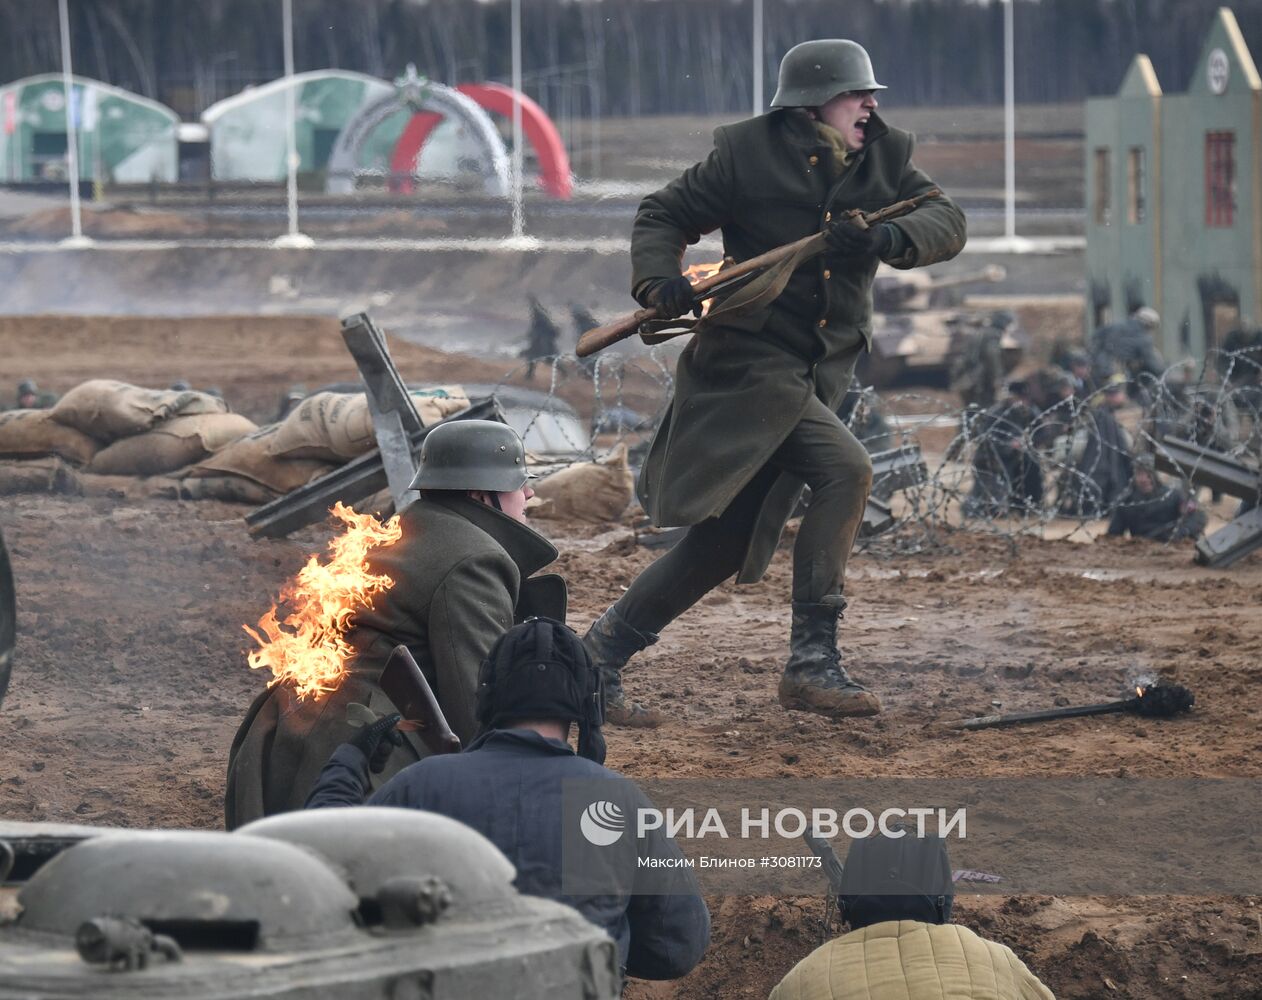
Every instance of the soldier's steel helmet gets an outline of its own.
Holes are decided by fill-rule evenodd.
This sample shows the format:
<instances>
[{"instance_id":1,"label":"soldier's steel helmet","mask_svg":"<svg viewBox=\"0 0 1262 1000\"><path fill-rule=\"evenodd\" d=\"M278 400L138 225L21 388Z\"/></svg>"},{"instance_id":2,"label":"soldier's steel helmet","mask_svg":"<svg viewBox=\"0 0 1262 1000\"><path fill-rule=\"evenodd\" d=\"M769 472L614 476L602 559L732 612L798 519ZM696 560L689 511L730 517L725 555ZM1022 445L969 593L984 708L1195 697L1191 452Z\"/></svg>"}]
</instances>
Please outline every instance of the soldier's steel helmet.
<instances>
[{"instance_id":1,"label":"soldier's steel helmet","mask_svg":"<svg viewBox=\"0 0 1262 1000\"><path fill-rule=\"evenodd\" d=\"M1150 328L1157 328L1160 324L1160 315L1156 310L1148 306L1143 306L1132 312L1132 318L1144 326Z\"/></svg>"},{"instance_id":2,"label":"soldier's steel helmet","mask_svg":"<svg viewBox=\"0 0 1262 1000\"><path fill-rule=\"evenodd\" d=\"M837 95L851 91L871 91L888 89L876 81L869 55L864 48L854 41L842 39L821 39L799 43L786 53L780 64L777 91L771 102L771 107L819 107Z\"/></svg>"},{"instance_id":3,"label":"soldier's steel helmet","mask_svg":"<svg viewBox=\"0 0 1262 1000\"><path fill-rule=\"evenodd\" d=\"M518 434L506 424L488 420L462 420L436 426L422 442L419 469L410 486L413 490L478 490L492 492L511 492L522 488L532 476L527 470L524 446Z\"/></svg>"}]
</instances>

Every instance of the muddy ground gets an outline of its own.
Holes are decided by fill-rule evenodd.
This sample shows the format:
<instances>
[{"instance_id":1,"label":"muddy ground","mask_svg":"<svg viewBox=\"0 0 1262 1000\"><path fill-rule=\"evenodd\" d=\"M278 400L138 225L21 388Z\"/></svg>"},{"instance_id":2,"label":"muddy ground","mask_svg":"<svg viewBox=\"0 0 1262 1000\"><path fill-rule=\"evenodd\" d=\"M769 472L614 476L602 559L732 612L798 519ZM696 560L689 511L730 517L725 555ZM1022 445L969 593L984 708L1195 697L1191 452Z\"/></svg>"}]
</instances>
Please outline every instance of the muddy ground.
<instances>
[{"instance_id":1,"label":"muddy ground","mask_svg":"<svg viewBox=\"0 0 1262 1000\"><path fill-rule=\"evenodd\" d=\"M884 716L839 724L779 709L774 696L788 623L789 558L782 549L762 583L715 591L631 666L626 682L634 695L666 711L671 720L657 732L610 732L610 764L635 777L1026 776L1258 777L1262 767L1262 556L1218 572L1192 566L1190 549L1143 542L1024 542L1015 548L992 536L955 532L921 555L861 552L852 563L844 644L851 663L887 704ZM2 713L6 751L0 764L0 814L16 819L213 828L220 825L226 751L241 715L265 681L244 665L249 640L240 627L265 611L284 580L328 538L328 528L310 528L285 541L251 541L238 507L218 504L26 496L4 499L0 519L17 580L19 642L12 685ZM1013 947L1061 997L1181 998L1262 996L1262 905L1257 898L964 896L956 907L960 921ZM240 409L260 417L287 380L333 380L354 375L333 327L173 326L161 340L71 322L49 330L42 352L15 353L18 344L0 321L0 347L57 388L90 374L128 378L213 380ZM704 964L681 984L634 984L628 995L640 998L759 997L819 942L820 897L713 897L713 943ZM1112 699L1139 672L1152 672L1195 689L1198 704L1192 716L1160 723L1110 716L962 735L935 728L940 719L1048 706L1059 697L1075 703ZM655 555L634 543L631 512L619 525L541 524L559 545L571 591L571 624L584 628ZM405 344L396 351L401 367L421 366L438 380L489 381L496 363L457 358Z\"/></svg>"}]
</instances>

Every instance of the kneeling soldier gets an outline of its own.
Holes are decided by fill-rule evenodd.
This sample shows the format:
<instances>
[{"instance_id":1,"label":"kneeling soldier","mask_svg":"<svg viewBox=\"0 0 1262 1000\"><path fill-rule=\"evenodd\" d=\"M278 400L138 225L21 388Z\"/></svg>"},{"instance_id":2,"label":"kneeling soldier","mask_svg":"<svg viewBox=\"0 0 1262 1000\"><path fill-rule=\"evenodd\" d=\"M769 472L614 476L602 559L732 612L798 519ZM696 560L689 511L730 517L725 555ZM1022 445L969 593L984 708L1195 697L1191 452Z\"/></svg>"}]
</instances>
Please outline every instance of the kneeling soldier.
<instances>
[{"instance_id":1,"label":"kneeling soldier","mask_svg":"<svg viewBox=\"0 0 1262 1000\"><path fill-rule=\"evenodd\" d=\"M392 648L405 643L422 669L454 731L467 746L476 733L475 706L479 666L494 642L517 620L536 614L565 617L565 585L559 576L529 577L558 557L556 547L526 525L525 505L532 495L524 449L518 434L501 422L468 420L438 426L426 437L413 486L422 496L401 515L402 536L397 542L374 551L368 558L370 572L388 575L394 585L354 618L346 640L358 651L338 689L317 701L299 701L285 684L266 691L253 703L234 741L230 756L225 810L228 829L265 815L299 808L332 750L355 734L346 717L348 703L358 702L380 715L396 711L377 683ZM425 755L423 744L409 733L406 745L380 780Z\"/></svg>"}]
</instances>

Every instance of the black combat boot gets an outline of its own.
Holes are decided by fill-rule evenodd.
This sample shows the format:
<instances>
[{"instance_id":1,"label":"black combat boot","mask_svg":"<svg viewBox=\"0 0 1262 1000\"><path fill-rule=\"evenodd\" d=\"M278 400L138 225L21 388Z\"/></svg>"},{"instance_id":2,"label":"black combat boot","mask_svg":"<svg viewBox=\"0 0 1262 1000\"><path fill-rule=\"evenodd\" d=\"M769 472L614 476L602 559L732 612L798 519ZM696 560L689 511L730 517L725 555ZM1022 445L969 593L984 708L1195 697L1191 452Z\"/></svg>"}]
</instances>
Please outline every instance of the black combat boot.
<instances>
[{"instance_id":1,"label":"black combat boot","mask_svg":"<svg viewBox=\"0 0 1262 1000\"><path fill-rule=\"evenodd\" d=\"M883 710L875 695L853 680L841 665L836 643L836 626L846 603L839 595L822 603L793 602L790 657L779 685L779 703L787 709L811 711L834 718L877 715Z\"/></svg>"},{"instance_id":2,"label":"black combat boot","mask_svg":"<svg viewBox=\"0 0 1262 1000\"><path fill-rule=\"evenodd\" d=\"M600 672L604 685L605 721L610 724L636 728L656 728L662 721L660 714L626 699L621 681L621 670L634 654L657 642L659 637L651 633L642 633L627 622L613 605L593 624L582 640L595 666Z\"/></svg>"}]
</instances>

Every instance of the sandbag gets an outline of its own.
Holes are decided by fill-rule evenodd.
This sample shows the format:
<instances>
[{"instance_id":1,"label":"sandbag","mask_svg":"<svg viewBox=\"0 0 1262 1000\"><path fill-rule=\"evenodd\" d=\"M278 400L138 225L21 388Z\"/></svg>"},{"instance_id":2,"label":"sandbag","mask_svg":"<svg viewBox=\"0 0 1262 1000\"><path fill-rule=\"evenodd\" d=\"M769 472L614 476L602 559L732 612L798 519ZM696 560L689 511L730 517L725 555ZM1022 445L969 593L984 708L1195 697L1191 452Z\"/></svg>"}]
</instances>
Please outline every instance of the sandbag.
<instances>
[{"instance_id":1,"label":"sandbag","mask_svg":"<svg viewBox=\"0 0 1262 1000\"><path fill-rule=\"evenodd\" d=\"M11 495L29 493L49 493L77 495L81 492L78 479L74 471L65 465L60 458L47 458L14 462L0 462L0 495Z\"/></svg>"},{"instance_id":2,"label":"sandbag","mask_svg":"<svg viewBox=\"0 0 1262 1000\"><path fill-rule=\"evenodd\" d=\"M312 458L341 463L361 455L376 447L372 420L365 395L324 392L307 397L286 417L269 449L273 457ZM469 407L470 403L463 389L456 385L409 392L422 423L428 425Z\"/></svg>"},{"instance_id":3,"label":"sandbag","mask_svg":"<svg viewBox=\"0 0 1262 1000\"><path fill-rule=\"evenodd\" d=\"M463 387L456 385L449 385L420 390L410 390L410 394L422 422L426 426L436 423L445 418L469 408L471 403Z\"/></svg>"},{"instance_id":4,"label":"sandbag","mask_svg":"<svg viewBox=\"0 0 1262 1000\"><path fill-rule=\"evenodd\" d=\"M267 487L252 480L233 475L188 477L179 482L179 495L182 499L199 500L205 499L259 505L275 499L279 494Z\"/></svg>"},{"instance_id":5,"label":"sandbag","mask_svg":"<svg viewBox=\"0 0 1262 1000\"><path fill-rule=\"evenodd\" d=\"M194 478L233 476L240 477L264 486L278 495L287 493L330 471L335 465L326 461L302 458L278 458L269 453L281 425L270 424L230 444L209 458L200 461L189 470L187 476Z\"/></svg>"},{"instance_id":6,"label":"sandbag","mask_svg":"<svg viewBox=\"0 0 1262 1000\"><path fill-rule=\"evenodd\" d=\"M100 447L94 439L80 431L52 420L49 410L14 410L0 413L0 457L34 457L54 455L80 465L89 463Z\"/></svg>"},{"instance_id":7,"label":"sandbag","mask_svg":"<svg viewBox=\"0 0 1262 1000\"><path fill-rule=\"evenodd\" d=\"M333 437L335 428L338 438L338 445L344 448L361 439L371 442L372 436L370 419L365 427L364 421L367 411L363 395L323 392L307 397L290 412L279 426L277 432L269 441L268 454L274 458L311 458L333 462L341 458L334 446ZM356 414L356 399L361 403ZM368 442L363 451L372 446Z\"/></svg>"},{"instance_id":8,"label":"sandbag","mask_svg":"<svg viewBox=\"0 0 1262 1000\"><path fill-rule=\"evenodd\" d=\"M545 502L531 509L531 515L542 519L565 518L601 523L617 522L631 501L634 488L634 480L628 465L626 444L620 444L606 457L596 462L575 464L546 477L534 485L535 494Z\"/></svg>"},{"instance_id":9,"label":"sandbag","mask_svg":"<svg viewBox=\"0 0 1262 1000\"><path fill-rule=\"evenodd\" d=\"M83 473L78 476L79 490L84 496L117 499L135 500L156 498L163 499L176 499L179 495L179 482L175 479L159 476L140 478L132 476L100 475Z\"/></svg>"},{"instance_id":10,"label":"sandbag","mask_svg":"<svg viewBox=\"0 0 1262 1000\"><path fill-rule=\"evenodd\" d=\"M87 468L92 474L150 476L176 471L208 456L258 429L253 422L238 414L219 413L174 417L145 433L122 438L98 452Z\"/></svg>"},{"instance_id":11,"label":"sandbag","mask_svg":"<svg viewBox=\"0 0 1262 1000\"><path fill-rule=\"evenodd\" d=\"M226 413L227 407L222 399L202 392L147 389L112 380L89 380L68 391L49 411L56 422L76 429L104 443L110 443L124 437L142 433L175 416Z\"/></svg>"}]
</instances>

